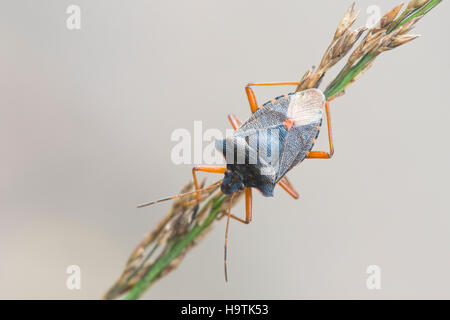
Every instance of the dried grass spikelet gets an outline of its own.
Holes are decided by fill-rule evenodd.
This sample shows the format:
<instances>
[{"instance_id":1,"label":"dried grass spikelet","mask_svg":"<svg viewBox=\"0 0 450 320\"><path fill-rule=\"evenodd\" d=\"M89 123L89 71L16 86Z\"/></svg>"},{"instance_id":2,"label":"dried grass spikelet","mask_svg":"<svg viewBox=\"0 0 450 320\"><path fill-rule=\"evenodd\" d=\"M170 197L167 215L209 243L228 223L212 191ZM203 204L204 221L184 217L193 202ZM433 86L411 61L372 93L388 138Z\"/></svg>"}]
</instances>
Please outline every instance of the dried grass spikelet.
<instances>
[{"instance_id":1,"label":"dried grass spikelet","mask_svg":"<svg viewBox=\"0 0 450 320\"><path fill-rule=\"evenodd\" d=\"M381 44L377 50L381 52L387 51L398 47L411 41L419 37L419 35L412 35L407 33L412 30L415 25L422 17L418 17L409 21L409 22L390 33L383 38Z\"/></svg>"},{"instance_id":2,"label":"dried grass spikelet","mask_svg":"<svg viewBox=\"0 0 450 320\"><path fill-rule=\"evenodd\" d=\"M376 25L376 28L381 29L387 28L395 19L402 8L404 4L403 3L395 7L386 13L379 21Z\"/></svg>"},{"instance_id":3,"label":"dried grass spikelet","mask_svg":"<svg viewBox=\"0 0 450 320\"><path fill-rule=\"evenodd\" d=\"M408 34L404 35L400 35L394 38L392 42L390 43L389 48L391 48L392 49L407 43L421 36L419 35Z\"/></svg>"},{"instance_id":4,"label":"dried grass spikelet","mask_svg":"<svg viewBox=\"0 0 450 320\"><path fill-rule=\"evenodd\" d=\"M425 5L430 0L411 0L408 4L408 5L405 11L409 11L409 12L417 9Z\"/></svg>"},{"instance_id":5,"label":"dried grass spikelet","mask_svg":"<svg viewBox=\"0 0 450 320\"><path fill-rule=\"evenodd\" d=\"M356 20L359 14L359 11L355 13L355 1L349 8L339 23L334 35L333 42L340 38L353 24Z\"/></svg>"},{"instance_id":6,"label":"dried grass spikelet","mask_svg":"<svg viewBox=\"0 0 450 320\"><path fill-rule=\"evenodd\" d=\"M349 53L364 33L367 32L364 38L356 47L350 55L341 73L344 73L352 67L362 58L368 54L373 54L372 59L385 51L390 50L413 40L419 36L415 35L406 35L422 17L414 18L396 29L395 28L399 20L410 12L416 10L424 5L429 1L410 1L407 7L400 17L397 17L404 5L402 4L396 6L384 14L378 22L370 29L363 27L351 30L351 26L354 24L359 13L355 11L355 3L351 5L338 25L331 43L326 50L317 69L313 71L309 70L303 77L297 89L299 91L318 86L326 72L340 61L345 56ZM366 71L371 66L369 66L362 71Z\"/></svg>"},{"instance_id":7,"label":"dried grass spikelet","mask_svg":"<svg viewBox=\"0 0 450 320\"><path fill-rule=\"evenodd\" d=\"M353 52L350 56L347 62L346 68L353 66L359 59L368 53L372 52L377 49L380 45L383 38L386 34L386 29L382 29L375 33L369 33L366 37L358 46Z\"/></svg>"},{"instance_id":8,"label":"dried grass spikelet","mask_svg":"<svg viewBox=\"0 0 450 320\"><path fill-rule=\"evenodd\" d=\"M335 65L338 62L348 53L353 46L359 39L361 36L367 29L366 27L361 27L354 30L347 30L344 35L340 37L336 43L329 51L324 62L324 66L321 67L323 72Z\"/></svg>"},{"instance_id":9,"label":"dried grass spikelet","mask_svg":"<svg viewBox=\"0 0 450 320\"><path fill-rule=\"evenodd\" d=\"M398 27L399 34L405 34L413 29L417 22L420 21L423 17L424 16L420 16L413 19L412 19L399 28Z\"/></svg>"},{"instance_id":10,"label":"dried grass spikelet","mask_svg":"<svg viewBox=\"0 0 450 320\"><path fill-rule=\"evenodd\" d=\"M299 82L299 84L296 89L296 92L304 90L303 88L305 85L305 84L309 83L310 80L309 80L312 75L314 72L315 67L314 66L312 67L306 71Z\"/></svg>"},{"instance_id":11,"label":"dried grass spikelet","mask_svg":"<svg viewBox=\"0 0 450 320\"><path fill-rule=\"evenodd\" d=\"M398 15L404 4L400 4L393 8L383 15L380 19L368 32L367 36L353 52L348 60L346 68L353 66L360 58L367 54L378 50L383 43L383 39L387 36L387 31L389 27L394 21Z\"/></svg>"},{"instance_id":12,"label":"dried grass spikelet","mask_svg":"<svg viewBox=\"0 0 450 320\"><path fill-rule=\"evenodd\" d=\"M312 67L306 71L304 75L302 77L300 81L300 84L304 82L307 79L314 73L315 67L314 65L313 67Z\"/></svg>"},{"instance_id":13,"label":"dried grass spikelet","mask_svg":"<svg viewBox=\"0 0 450 320\"><path fill-rule=\"evenodd\" d=\"M351 54L346 64L336 79L331 83L329 87L333 85L336 81L342 80L339 76L343 75L354 66L358 65L358 68L354 70L356 73L351 81L345 85L344 89L341 88L342 92L349 84L354 82L372 66L373 62L378 55L385 51L391 50L415 39L420 36L408 34L408 33L424 15L413 18L402 25L402 21L411 13L427 4L430 1L410 1L407 8L402 14L398 17L403 5L398 5L387 12L373 27L369 29L365 37ZM367 60L362 61L362 58ZM362 62L362 65L358 64Z\"/></svg>"},{"instance_id":14,"label":"dried grass spikelet","mask_svg":"<svg viewBox=\"0 0 450 320\"><path fill-rule=\"evenodd\" d=\"M302 78L298 87L297 86L297 91L301 91L310 88L317 87L324 75L326 71L332 67L342 59L351 49L361 36L367 29L366 27L361 27L352 31L351 28L360 13L355 11L355 2L349 8L339 23L336 30L332 41L326 50L318 67L314 72L310 69Z\"/></svg>"},{"instance_id":15,"label":"dried grass spikelet","mask_svg":"<svg viewBox=\"0 0 450 320\"><path fill-rule=\"evenodd\" d=\"M361 27L354 30L350 30L350 28L355 22L359 12L355 12L354 5L355 7L355 3L354 2L350 8L347 11L342 19L338 25L332 42L327 49L325 53L317 70L317 73L323 74L324 73L342 59L346 55L361 36L367 29L366 27Z\"/></svg>"},{"instance_id":16,"label":"dried grass spikelet","mask_svg":"<svg viewBox=\"0 0 450 320\"><path fill-rule=\"evenodd\" d=\"M383 52L394 49L415 39L421 36L419 35L409 34L406 34L402 35L397 35L394 37L387 39L383 43L377 50L377 52Z\"/></svg>"}]
</instances>

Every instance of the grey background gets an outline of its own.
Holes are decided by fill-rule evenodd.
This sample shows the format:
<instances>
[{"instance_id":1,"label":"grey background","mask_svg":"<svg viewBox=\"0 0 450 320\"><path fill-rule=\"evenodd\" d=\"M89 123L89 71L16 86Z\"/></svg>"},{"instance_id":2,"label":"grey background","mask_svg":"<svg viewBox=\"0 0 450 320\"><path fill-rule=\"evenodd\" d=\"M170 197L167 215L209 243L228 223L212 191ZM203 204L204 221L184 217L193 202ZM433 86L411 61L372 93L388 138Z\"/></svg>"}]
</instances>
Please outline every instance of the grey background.
<instances>
[{"instance_id":1,"label":"grey background","mask_svg":"<svg viewBox=\"0 0 450 320\"><path fill-rule=\"evenodd\" d=\"M170 160L170 135L175 128L193 129L193 120L203 120L203 128L229 128L225 115L234 113L244 120L250 113L243 88L250 81L297 81L309 66L317 64L350 1L196 1L3 1L0 12L0 215L0 298L99 298L118 276L132 248L164 215L170 204L142 210L135 209L136 204L175 193L190 177L190 165L174 165ZM180 268L152 288L144 297L149 299L208 298L298 298L450 298L449 247L450 232L448 123L450 115L448 92L449 76L448 2L443 3L420 22L415 31L424 37L379 57L373 68L347 90L347 94L332 103L336 156L331 160L309 160L288 174L302 196L297 202L279 189L272 200L255 193L253 222L248 226L231 223L229 248L229 284L225 284L223 276L224 223L217 224L211 234L187 256ZM372 292L366 288L366 266L378 264L382 271L382 290ZM79 292L66 289L66 267L74 263L82 269L82 287ZM82 11L82 28L78 31L66 30L67 5L78 4ZM384 13L399 1L360 1L356 5L362 11L357 25L366 23L368 5L379 5ZM257 89L259 103L291 89L287 88ZM322 133L318 148L326 148L326 136ZM234 212L243 215L243 203Z\"/></svg>"}]
</instances>

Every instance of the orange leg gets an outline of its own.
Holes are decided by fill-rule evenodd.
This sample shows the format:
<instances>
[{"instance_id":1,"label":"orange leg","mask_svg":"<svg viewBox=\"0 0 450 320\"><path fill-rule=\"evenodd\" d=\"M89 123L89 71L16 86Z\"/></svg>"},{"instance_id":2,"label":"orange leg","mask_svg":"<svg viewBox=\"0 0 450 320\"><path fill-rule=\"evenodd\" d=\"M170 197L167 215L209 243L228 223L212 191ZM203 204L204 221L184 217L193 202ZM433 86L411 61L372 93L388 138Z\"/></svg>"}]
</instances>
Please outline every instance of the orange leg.
<instances>
[{"instance_id":1,"label":"orange leg","mask_svg":"<svg viewBox=\"0 0 450 320\"><path fill-rule=\"evenodd\" d=\"M246 213L245 220L234 215L230 213L231 214L226 214L222 215L219 219L220 220L224 217L229 215L229 217L235 220L244 224L248 224L251 222L252 218L252 189L250 188L246 188L244 192L245 192L245 201Z\"/></svg>"},{"instance_id":2,"label":"orange leg","mask_svg":"<svg viewBox=\"0 0 450 320\"><path fill-rule=\"evenodd\" d=\"M251 87L254 86L267 86L288 85L293 85L298 86L300 82L276 82L272 83L249 83L245 88L246 93L248 98L252 114L253 113L258 109L258 106L255 95Z\"/></svg>"},{"instance_id":3,"label":"orange leg","mask_svg":"<svg viewBox=\"0 0 450 320\"><path fill-rule=\"evenodd\" d=\"M246 188L245 191L245 198L246 214L246 218L244 222L244 223L248 224L252 219L252 189L250 188Z\"/></svg>"},{"instance_id":4,"label":"orange leg","mask_svg":"<svg viewBox=\"0 0 450 320\"><path fill-rule=\"evenodd\" d=\"M223 174L227 169L223 167L215 166L197 166L192 169L192 172L194 184L196 190L200 189L196 173L197 173L197 171ZM200 200L201 198L200 192L197 192L196 197L197 200Z\"/></svg>"},{"instance_id":5,"label":"orange leg","mask_svg":"<svg viewBox=\"0 0 450 320\"><path fill-rule=\"evenodd\" d=\"M299 199L299 195L286 176L285 176L278 182L278 186L279 184L289 195L295 199Z\"/></svg>"},{"instance_id":6,"label":"orange leg","mask_svg":"<svg viewBox=\"0 0 450 320\"><path fill-rule=\"evenodd\" d=\"M327 120L328 133L329 147L330 151L329 152L319 151L312 151L308 154L306 158L311 159L330 159L333 157L334 153L334 149L332 135L331 121L329 109L329 101L331 100L328 100L325 105L326 114Z\"/></svg>"},{"instance_id":7,"label":"orange leg","mask_svg":"<svg viewBox=\"0 0 450 320\"><path fill-rule=\"evenodd\" d=\"M240 120L234 115L230 115L232 114L228 115L228 119L232 126L234 130L237 130L242 124Z\"/></svg>"}]
</instances>

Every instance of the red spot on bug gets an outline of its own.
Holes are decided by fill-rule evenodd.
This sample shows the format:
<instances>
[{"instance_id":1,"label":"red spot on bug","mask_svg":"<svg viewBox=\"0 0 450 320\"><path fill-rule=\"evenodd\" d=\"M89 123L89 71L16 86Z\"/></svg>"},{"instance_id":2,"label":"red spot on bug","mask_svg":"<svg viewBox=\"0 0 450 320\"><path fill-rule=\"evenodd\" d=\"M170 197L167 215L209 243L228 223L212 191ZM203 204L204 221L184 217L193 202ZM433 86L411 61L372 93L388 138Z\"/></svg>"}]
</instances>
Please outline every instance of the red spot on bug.
<instances>
[{"instance_id":1,"label":"red spot on bug","mask_svg":"<svg viewBox=\"0 0 450 320\"><path fill-rule=\"evenodd\" d=\"M283 124L285 127L288 132L292 127L294 123L292 119L288 119L284 121Z\"/></svg>"}]
</instances>

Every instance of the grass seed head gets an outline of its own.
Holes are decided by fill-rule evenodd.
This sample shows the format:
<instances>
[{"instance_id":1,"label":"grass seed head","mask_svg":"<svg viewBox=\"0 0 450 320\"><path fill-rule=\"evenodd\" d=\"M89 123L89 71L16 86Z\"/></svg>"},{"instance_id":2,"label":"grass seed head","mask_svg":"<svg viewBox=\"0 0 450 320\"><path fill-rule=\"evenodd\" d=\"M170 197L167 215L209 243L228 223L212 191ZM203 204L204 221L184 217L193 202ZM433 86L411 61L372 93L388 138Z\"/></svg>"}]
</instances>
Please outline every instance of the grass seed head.
<instances>
[{"instance_id":1,"label":"grass seed head","mask_svg":"<svg viewBox=\"0 0 450 320\"><path fill-rule=\"evenodd\" d=\"M392 49L407 43L419 37L420 37L420 35L406 34L404 35L399 35L395 37L389 45L388 47L391 49Z\"/></svg>"},{"instance_id":2,"label":"grass seed head","mask_svg":"<svg viewBox=\"0 0 450 320\"><path fill-rule=\"evenodd\" d=\"M417 9L423 6L430 1L428 0L411 0L408 4L406 11L412 11Z\"/></svg>"},{"instance_id":3,"label":"grass seed head","mask_svg":"<svg viewBox=\"0 0 450 320\"><path fill-rule=\"evenodd\" d=\"M357 61L366 54L371 52L375 50L380 46L380 42L383 37L385 36L386 32L387 31L383 29L381 30L380 30L375 33L369 33L366 37L352 53L349 58L347 64L348 66L352 66Z\"/></svg>"},{"instance_id":4,"label":"grass seed head","mask_svg":"<svg viewBox=\"0 0 450 320\"><path fill-rule=\"evenodd\" d=\"M335 41L341 37L353 24L356 20L359 14L359 11L355 13L355 3L353 3L349 8L340 22L336 30L334 37L334 41Z\"/></svg>"},{"instance_id":5,"label":"grass seed head","mask_svg":"<svg viewBox=\"0 0 450 320\"><path fill-rule=\"evenodd\" d=\"M380 20L376 26L377 28L382 29L388 27L395 19L403 6L403 3L395 7L386 13Z\"/></svg>"}]
</instances>

